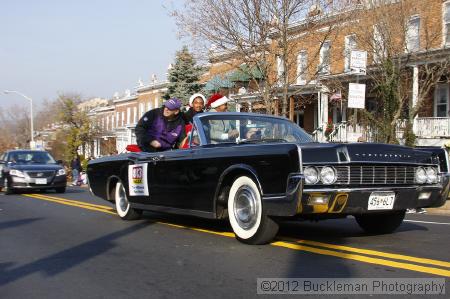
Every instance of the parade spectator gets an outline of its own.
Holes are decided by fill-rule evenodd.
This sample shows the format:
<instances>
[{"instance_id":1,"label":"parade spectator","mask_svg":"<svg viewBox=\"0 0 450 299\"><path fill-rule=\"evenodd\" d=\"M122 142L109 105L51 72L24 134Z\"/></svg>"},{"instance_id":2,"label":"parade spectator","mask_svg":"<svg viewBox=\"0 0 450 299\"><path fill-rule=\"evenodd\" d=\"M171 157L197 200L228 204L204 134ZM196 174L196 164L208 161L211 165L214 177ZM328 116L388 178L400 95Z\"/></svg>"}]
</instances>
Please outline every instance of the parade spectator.
<instances>
[{"instance_id":1,"label":"parade spectator","mask_svg":"<svg viewBox=\"0 0 450 299\"><path fill-rule=\"evenodd\" d=\"M79 176L79 175L82 170L80 159L78 155L74 157L71 162L72 178L72 185L75 186L78 184Z\"/></svg>"},{"instance_id":2,"label":"parade spectator","mask_svg":"<svg viewBox=\"0 0 450 299\"><path fill-rule=\"evenodd\" d=\"M185 122L181 116L180 110L181 102L179 99L173 98L166 101L162 107L153 109L145 113L139 121L136 127L135 131L138 145L142 151L150 152L163 151L178 147L179 147L185 136Z\"/></svg>"},{"instance_id":3,"label":"parade spectator","mask_svg":"<svg viewBox=\"0 0 450 299\"><path fill-rule=\"evenodd\" d=\"M204 112L204 110L206 102L206 97L199 93L196 93L191 96L189 100L189 104L190 108L184 113L183 112L183 117L187 125L188 124L193 122L193 118L196 114Z\"/></svg>"},{"instance_id":4,"label":"parade spectator","mask_svg":"<svg viewBox=\"0 0 450 299\"><path fill-rule=\"evenodd\" d=\"M210 135L211 143L218 143L230 140L239 136L239 132L235 128L232 123L228 120L210 120ZM207 106L210 107L209 112L228 112L228 104L229 98L220 94L221 93L216 93L211 96L208 100Z\"/></svg>"}]
</instances>

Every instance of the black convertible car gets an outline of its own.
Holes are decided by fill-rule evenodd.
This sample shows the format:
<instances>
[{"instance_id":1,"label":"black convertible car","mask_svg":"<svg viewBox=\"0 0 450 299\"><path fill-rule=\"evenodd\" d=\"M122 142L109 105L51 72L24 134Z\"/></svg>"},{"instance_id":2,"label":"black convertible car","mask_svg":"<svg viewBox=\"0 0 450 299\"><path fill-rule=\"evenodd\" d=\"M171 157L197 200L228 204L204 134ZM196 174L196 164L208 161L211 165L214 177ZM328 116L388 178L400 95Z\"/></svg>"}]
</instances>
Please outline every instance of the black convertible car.
<instances>
[{"instance_id":1,"label":"black convertible car","mask_svg":"<svg viewBox=\"0 0 450 299\"><path fill-rule=\"evenodd\" d=\"M189 148L153 153L129 153L90 161L87 172L91 190L95 195L115 203L118 215L127 220L138 218L144 209L219 219L228 218L235 235L240 241L251 244L262 244L271 241L278 231L278 221L285 219L307 219L314 220L345 217L352 214L364 230L371 233L388 233L394 231L402 222L407 208L436 207L443 205L449 192L449 181L447 165L438 151L420 150L402 146L370 143L344 144L326 144L314 143L309 135L296 125L285 118L249 113L204 113L194 117L194 126L189 138ZM239 132L238 138L228 138L228 128Z\"/></svg>"},{"instance_id":2,"label":"black convertible car","mask_svg":"<svg viewBox=\"0 0 450 299\"><path fill-rule=\"evenodd\" d=\"M17 190L32 190L53 189L60 193L64 193L66 189L67 179L66 173L60 162L57 162L47 151L31 150L11 150L0 155L0 191L4 189L5 194L10 194Z\"/></svg>"}]
</instances>

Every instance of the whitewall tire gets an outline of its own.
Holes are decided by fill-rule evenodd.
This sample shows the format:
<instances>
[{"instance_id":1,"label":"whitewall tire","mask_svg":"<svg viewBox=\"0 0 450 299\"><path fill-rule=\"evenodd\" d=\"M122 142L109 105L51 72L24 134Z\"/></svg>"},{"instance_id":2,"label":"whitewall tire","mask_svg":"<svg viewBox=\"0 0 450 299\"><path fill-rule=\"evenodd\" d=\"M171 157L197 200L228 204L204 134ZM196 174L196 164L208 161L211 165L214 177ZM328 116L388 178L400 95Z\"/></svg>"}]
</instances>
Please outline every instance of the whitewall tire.
<instances>
[{"instance_id":1,"label":"whitewall tire","mask_svg":"<svg viewBox=\"0 0 450 299\"><path fill-rule=\"evenodd\" d=\"M120 181L116 183L115 194L115 204L117 213L121 219L128 220L132 220L139 219L142 213L142 210L132 209L127 196L126 191L122 183Z\"/></svg>"},{"instance_id":2,"label":"whitewall tire","mask_svg":"<svg viewBox=\"0 0 450 299\"><path fill-rule=\"evenodd\" d=\"M266 216L262 202L260 192L256 184L250 177L244 176L239 176L233 183L229 192L228 203L228 213L230 224L238 240L248 244L264 244L270 242L275 236L278 230L278 224Z\"/></svg>"}]
</instances>

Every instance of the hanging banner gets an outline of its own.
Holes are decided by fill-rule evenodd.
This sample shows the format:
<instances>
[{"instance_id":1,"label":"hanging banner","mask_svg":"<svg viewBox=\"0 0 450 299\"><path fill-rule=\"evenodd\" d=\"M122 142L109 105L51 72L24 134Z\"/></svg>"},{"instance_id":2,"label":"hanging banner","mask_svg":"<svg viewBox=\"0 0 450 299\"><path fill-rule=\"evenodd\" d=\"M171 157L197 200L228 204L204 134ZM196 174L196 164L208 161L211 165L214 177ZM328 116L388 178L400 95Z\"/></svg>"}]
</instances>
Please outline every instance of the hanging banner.
<instances>
[{"instance_id":1,"label":"hanging banner","mask_svg":"<svg viewBox=\"0 0 450 299\"><path fill-rule=\"evenodd\" d=\"M139 164L129 165L128 175L129 187L129 196L148 196L149 194L148 188L147 173L147 168L148 164L146 163L144 164Z\"/></svg>"},{"instance_id":2,"label":"hanging banner","mask_svg":"<svg viewBox=\"0 0 450 299\"><path fill-rule=\"evenodd\" d=\"M365 107L365 93L366 85L364 84L353 83L349 83L348 105L348 108L357 108L364 109Z\"/></svg>"}]
</instances>

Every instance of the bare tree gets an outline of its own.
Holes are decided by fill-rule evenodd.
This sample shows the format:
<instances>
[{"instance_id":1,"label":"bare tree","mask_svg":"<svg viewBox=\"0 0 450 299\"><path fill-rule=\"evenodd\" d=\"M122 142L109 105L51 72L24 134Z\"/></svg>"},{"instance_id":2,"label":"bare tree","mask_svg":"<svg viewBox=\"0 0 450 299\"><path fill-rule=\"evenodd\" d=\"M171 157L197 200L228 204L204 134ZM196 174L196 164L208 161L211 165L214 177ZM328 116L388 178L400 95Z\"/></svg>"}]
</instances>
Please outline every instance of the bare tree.
<instances>
[{"instance_id":1,"label":"bare tree","mask_svg":"<svg viewBox=\"0 0 450 299\"><path fill-rule=\"evenodd\" d=\"M359 48L367 50L370 58L370 65L367 75L367 80L370 84L370 92L379 99L379 110L371 113L363 112L378 133L378 141L390 143L397 143L396 129L400 121L404 119L404 137L408 145L413 145L415 139L412 133L412 122L429 98L430 93L437 83L443 80L447 80L450 68L450 59L449 52L441 48L442 32L438 30L441 26L431 12L430 6L437 5L440 12L441 1L424 1L410 0L388 1L375 1L369 0L358 12L354 27L356 39ZM413 86L414 80L418 83L415 90Z\"/></svg>"},{"instance_id":2,"label":"bare tree","mask_svg":"<svg viewBox=\"0 0 450 299\"><path fill-rule=\"evenodd\" d=\"M303 41L301 32L316 33L311 35L316 38L315 43L320 46L310 56L315 59L319 56L320 48L326 40L331 40L339 29L339 19L345 17L346 13L342 13L345 6L349 1L283 0L192 0L186 1L184 9L173 12L180 30L192 38L193 43L196 49L203 48L202 53L208 53L211 63L221 62L229 65L228 69L236 69L244 63L253 84L264 102L268 113L274 113L272 102L274 98L281 97L282 114L287 115L289 98L288 87L296 81L300 73L289 71L296 69L298 51L303 47L310 46L311 40ZM303 72L308 72L309 78L314 78L318 70L311 71L313 67L303 68ZM255 73L262 76L256 78ZM253 72L256 67L257 72Z\"/></svg>"}]
</instances>

